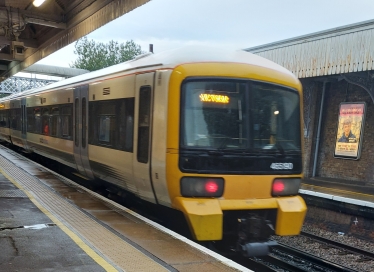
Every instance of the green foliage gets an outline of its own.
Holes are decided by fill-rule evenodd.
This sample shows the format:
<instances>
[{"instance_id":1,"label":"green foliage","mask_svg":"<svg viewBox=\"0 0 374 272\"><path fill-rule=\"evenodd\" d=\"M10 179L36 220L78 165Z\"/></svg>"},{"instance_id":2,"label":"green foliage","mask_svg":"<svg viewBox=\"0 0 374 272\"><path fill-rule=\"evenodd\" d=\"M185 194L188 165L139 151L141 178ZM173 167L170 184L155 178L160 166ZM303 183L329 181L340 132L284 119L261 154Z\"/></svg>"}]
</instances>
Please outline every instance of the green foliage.
<instances>
[{"instance_id":1,"label":"green foliage","mask_svg":"<svg viewBox=\"0 0 374 272\"><path fill-rule=\"evenodd\" d=\"M127 41L124 43L119 43L116 41L111 40L107 44L100 42L96 42L93 40L88 40L87 37L83 37L75 43L75 47L74 54L78 54L78 59L73 62L70 66L72 68L76 68L85 69L91 71L97 70L123 62L130 60L136 57L136 56L144 53L141 49L140 45L136 44L133 40Z\"/></svg>"}]
</instances>

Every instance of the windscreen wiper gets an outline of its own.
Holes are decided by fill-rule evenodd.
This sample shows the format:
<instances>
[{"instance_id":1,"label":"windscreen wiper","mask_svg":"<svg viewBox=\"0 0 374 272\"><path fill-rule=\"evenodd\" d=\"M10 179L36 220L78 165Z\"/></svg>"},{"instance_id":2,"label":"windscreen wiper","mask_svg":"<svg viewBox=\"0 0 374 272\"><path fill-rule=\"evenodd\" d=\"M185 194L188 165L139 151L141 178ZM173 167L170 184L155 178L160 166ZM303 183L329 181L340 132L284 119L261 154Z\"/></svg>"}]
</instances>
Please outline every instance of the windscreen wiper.
<instances>
[{"instance_id":1,"label":"windscreen wiper","mask_svg":"<svg viewBox=\"0 0 374 272\"><path fill-rule=\"evenodd\" d=\"M285 152L283 146L277 142L276 142L275 146L282 156L285 156Z\"/></svg>"},{"instance_id":2,"label":"windscreen wiper","mask_svg":"<svg viewBox=\"0 0 374 272\"><path fill-rule=\"evenodd\" d=\"M226 150L227 148L227 144L228 140L235 140L239 142L239 140L243 140L247 141L247 138L239 138L225 137L220 145L217 149L220 150ZM234 148L228 148L231 150ZM244 150L246 149L241 149Z\"/></svg>"}]
</instances>

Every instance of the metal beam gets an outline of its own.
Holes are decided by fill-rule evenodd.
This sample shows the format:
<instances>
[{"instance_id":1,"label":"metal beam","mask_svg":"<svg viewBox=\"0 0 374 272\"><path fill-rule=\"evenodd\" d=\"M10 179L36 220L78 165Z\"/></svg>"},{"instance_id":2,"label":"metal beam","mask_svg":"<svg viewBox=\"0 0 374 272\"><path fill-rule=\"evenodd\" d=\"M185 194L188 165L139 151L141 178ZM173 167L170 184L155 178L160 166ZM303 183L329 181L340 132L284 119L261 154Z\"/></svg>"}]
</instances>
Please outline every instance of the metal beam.
<instances>
[{"instance_id":1,"label":"metal beam","mask_svg":"<svg viewBox=\"0 0 374 272\"><path fill-rule=\"evenodd\" d=\"M14 59L12 54L0 53L0 59L3 60L9 61L13 61Z\"/></svg>"},{"instance_id":2,"label":"metal beam","mask_svg":"<svg viewBox=\"0 0 374 272\"><path fill-rule=\"evenodd\" d=\"M23 39L19 38L18 40L19 42L23 42L25 47L30 48L38 48L38 45L36 41L35 40ZM10 45L12 41L8 38L4 36L0 36L0 48L3 45Z\"/></svg>"},{"instance_id":3,"label":"metal beam","mask_svg":"<svg viewBox=\"0 0 374 272\"><path fill-rule=\"evenodd\" d=\"M32 23L34 24L46 26L61 29L65 29L67 28L66 23L58 22L49 21L36 18L32 18L26 17L25 20L26 23Z\"/></svg>"},{"instance_id":4,"label":"metal beam","mask_svg":"<svg viewBox=\"0 0 374 272\"><path fill-rule=\"evenodd\" d=\"M9 24L13 26L16 25L20 29L24 27L27 23L31 23L41 25L62 29L66 29L66 23L62 21L62 16L59 16L40 13L37 14L33 12L25 10L9 10L5 8L0 8L0 23Z\"/></svg>"},{"instance_id":5,"label":"metal beam","mask_svg":"<svg viewBox=\"0 0 374 272\"><path fill-rule=\"evenodd\" d=\"M39 79L35 78L16 77L12 77L10 78L5 80L0 83L0 94L9 94L16 93L24 91L35 88L44 86L54 82L56 82L56 80Z\"/></svg>"},{"instance_id":6,"label":"metal beam","mask_svg":"<svg viewBox=\"0 0 374 272\"><path fill-rule=\"evenodd\" d=\"M12 21L18 23L22 18L23 17L31 18L35 18L48 21L62 22L64 18L60 15L56 15L52 13L43 13L38 11L37 13L33 11L16 9L0 7L0 20L8 20L9 17L12 18Z\"/></svg>"},{"instance_id":7,"label":"metal beam","mask_svg":"<svg viewBox=\"0 0 374 272\"><path fill-rule=\"evenodd\" d=\"M373 102L374 102L374 84L373 75L369 74L368 73L366 77L357 76L353 76L345 75L344 74L340 76L345 79L348 83L359 86L360 87L364 89L370 96Z\"/></svg>"},{"instance_id":8,"label":"metal beam","mask_svg":"<svg viewBox=\"0 0 374 272\"><path fill-rule=\"evenodd\" d=\"M318 163L319 148L321 132L321 128L323 116L324 103L325 99L326 85L328 83L324 82L323 83L322 95L320 107L319 120L318 124L316 141L314 155L313 168L312 173L312 177L315 177L316 175L317 161Z\"/></svg>"},{"instance_id":9,"label":"metal beam","mask_svg":"<svg viewBox=\"0 0 374 272\"><path fill-rule=\"evenodd\" d=\"M9 69L5 72L0 74L0 77L9 77L13 75L62 48L72 43L102 26L111 21L150 1L151 0L112 0L107 5L97 10L98 5L92 10L91 8L92 13L87 13L91 15L89 17L85 11L85 17L82 17L82 14L78 14L76 19L74 18L67 23L68 29L62 30L52 38L47 40L39 46L38 51L31 48L25 51L25 57L24 61L17 63L14 62L10 64ZM106 4L107 0L104 0ZM101 2L100 0L95 2Z\"/></svg>"}]
</instances>

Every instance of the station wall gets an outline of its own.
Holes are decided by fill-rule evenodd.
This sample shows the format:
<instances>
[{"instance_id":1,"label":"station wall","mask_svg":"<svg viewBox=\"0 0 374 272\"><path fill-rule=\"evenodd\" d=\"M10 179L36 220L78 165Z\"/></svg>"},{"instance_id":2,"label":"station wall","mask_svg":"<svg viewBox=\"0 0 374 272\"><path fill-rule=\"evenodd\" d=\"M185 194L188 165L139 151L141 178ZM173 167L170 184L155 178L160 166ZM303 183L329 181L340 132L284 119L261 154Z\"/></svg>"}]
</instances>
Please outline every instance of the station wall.
<instances>
[{"instance_id":1,"label":"station wall","mask_svg":"<svg viewBox=\"0 0 374 272\"><path fill-rule=\"evenodd\" d=\"M373 101L367 91L357 85L349 84L345 80L337 81L337 80L326 84L325 96L321 126L320 142L318 151L315 177L334 178L355 181L369 182L374 183L374 113ZM366 114L364 126L364 131L362 140L361 157L357 160L334 158L334 154L337 137L339 110L339 106L341 102L366 102ZM319 118L323 84L321 81L316 81L314 77L307 79L301 79L303 85L304 93L304 171L305 177L313 177L313 166L316 147L318 122Z\"/></svg>"}]
</instances>

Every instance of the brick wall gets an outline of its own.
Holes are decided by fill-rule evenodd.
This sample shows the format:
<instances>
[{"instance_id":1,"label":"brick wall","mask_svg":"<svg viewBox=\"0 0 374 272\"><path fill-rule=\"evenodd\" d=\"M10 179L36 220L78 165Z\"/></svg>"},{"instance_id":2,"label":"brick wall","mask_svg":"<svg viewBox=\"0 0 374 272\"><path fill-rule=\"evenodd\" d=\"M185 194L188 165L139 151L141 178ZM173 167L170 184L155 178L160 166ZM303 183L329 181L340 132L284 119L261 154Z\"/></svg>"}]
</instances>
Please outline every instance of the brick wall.
<instances>
[{"instance_id":1,"label":"brick wall","mask_svg":"<svg viewBox=\"0 0 374 272\"><path fill-rule=\"evenodd\" d=\"M303 80L302 83L303 87L304 101L303 105L304 109L303 115L304 123L304 150L305 154L303 159L303 163L304 175L307 177L312 176L312 170L314 155L314 147L315 143L313 135L316 129L315 124L318 120L316 122L316 117L318 117L318 113L319 107L315 107L319 103L317 100L320 95L321 84L312 80Z\"/></svg>"},{"instance_id":2,"label":"brick wall","mask_svg":"<svg viewBox=\"0 0 374 272\"><path fill-rule=\"evenodd\" d=\"M373 102L370 96L363 88L350 84L347 91L347 82L343 80L342 81L330 83L326 91L319 149L316 176L349 180L373 182L374 168L373 164L374 158L374 111ZM339 104L342 102L366 102L366 115L364 127L361 156L359 160L347 160L334 158L334 154L338 120L339 110ZM315 143L316 142L319 111L322 89L322 85L320 82L314 90L313 111L314 116L311 125L312 129L309 138L304 138L305 142L304 168L306 177L313 175L311 170L313 166ZM302 81L305 90L310 82ZM307 108L304 104L304 115L306 112Z\"/></svg>"}]
</instances>

